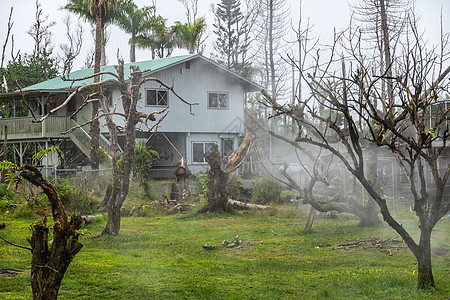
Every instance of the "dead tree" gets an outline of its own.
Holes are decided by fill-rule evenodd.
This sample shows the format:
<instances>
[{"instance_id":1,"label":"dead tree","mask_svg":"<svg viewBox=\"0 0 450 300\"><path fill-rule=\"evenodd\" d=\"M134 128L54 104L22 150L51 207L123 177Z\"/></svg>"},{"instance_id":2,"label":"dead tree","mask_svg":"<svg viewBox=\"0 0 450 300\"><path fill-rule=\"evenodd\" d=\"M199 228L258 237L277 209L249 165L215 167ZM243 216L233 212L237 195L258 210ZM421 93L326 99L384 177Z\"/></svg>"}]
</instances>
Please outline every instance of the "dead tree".
<instances>
[{"instance_id":1,"label":"dead tree","mask_svg":"<svg viewBox=\"0 0 450 300\"><path fill-rule=\"evenodd\" d=\"M222 159L217 144L213 145L212 149L205 153L205 158L210 167L208 172L209 186L209 190L208 201L205 207L202 208L201 212L221 212L226 211L227 207L228 199L227 187L231 178L230 179L230 174L236 170L243 162L248 154L253 144L255 137L255 130L256 128L250 116L246 115L246 134L238 149L231 154L230 155L223 169L222 168Z\"/></svg>"},{"instance_id":2,"label":"dead tree","mask_svg":"<svg viewBox=\"0 0 450 300\"><path fill-rule=\"evenodd\" d=\"M414 23L410 22L411 34L403 45L397 47L397 56L391 65L392 76L374 73L378 68L374 61L366 56L361 46L359 32L350 30L336 37L329 61L324 64L317 64L315 72L305 76L315 101L306 105L305 115L296 114L296 106L282 106L267 96L267 101L281 114L286 114L303 126L314 128L319 135L310 137L300 127L295 142L313 145L332 154L339 159L379 206L383 219L400 235L416 258L418 265L418 289L434 287L431 260L431 233L436 223L450 211L450 199L444 197L444 190L450 175L450 164L440 158L448 150L447 141L450 137L448 122L450 109L439 104L438 96L449 89L450 66L444 66L450 55L448 45L443 38L438 53L427 51ZM366 154L364 150L365 142L389 150L395 158L409 183L414 210L418 218L420 236L418 241L392 216L386 200L369 176L364 161ZM381 85L385 80L394 80L394 102L383 101ZM335 118L325 117L319 113L317 106L319 103L342 117L345 124L338 124ZM317 124L327 124L328 128L339 138L339 143L331 143L320 130ZM345 51L345 61L352 62L351 67L341 65L334 58L339 42L344 46L338 51ZM427 169L431 174L431 185L427 180L426 175ZM342 75L335 73L335 69L346 70ZM430 192L430 185L435 189Z\"/></svg>"},{"instance_id":3,"label":"dead tree","mask_svg":"<svg viewBox=\"0 0 450 300\"><path fill-rule=\"evenodd\" d=\"M36 19L34 24L30 28L27 32L33 39L35 44L34 43L33 57L39 57L42 53L44 51L51 54L52 50L51 35L50 28L56 25L56 22L52 21L47 24L48 19L48 15L46 16L43 15L43 11L39 2L39 0L36 0L36 11L35 15Z\"/></svg>"},{"instance_id":4,"label":"dead tree","mask_svg":"<svg viewBox=\"0 0 450 300\"><path fill-rule=\"evenodd\" d=\"M112 189L108 199L103 200L107 203L108 220L102 234L117 235L120 229L121 208L127 196L128 192L133 159L134 159L136 142L136 125L140 123L144 124L149 131L153 131L164 119L168 112L168 107L161 110L149 113L138 111L140 96L140 86L147 81L155 81L169 90L184 103L189 106L191 112L192 105L196 105L199 103L189 103L176 93L173 87L168 85L159 79L154 77L150 77L142 78L142 72L137 66L130 66L130 78L127 82L124 76L124 68L123 61L120 61L118 66L115 67L117 73L109 72L104 72L98 73L82 78L70 79L75 82L107 74L113 78L81 86L71 93L61 105L51 110L44 116L34 122L41 122L50 115L63 108L75 97L82 92L95 90L93 93L84 98L84 102L75 113L77 113L89 103L97 103L100 107L100 112L91 120L79 125L81 127L104 118L109 132L110 146L111 150L112 174L113 178ZM116 100L114 106L110 108L109 99L104 96L101 88L97 88L107 84L119 88L121 94L120 98ZM122 148L123 152L122 158L119 161L119 152L118 135L119 131L124 133L125 137L125 142ZM120 116L123 120L124 124L116 124L113 116ZM117 110L118 103L122 103L122 111ZM159 114L163 115L157 120L155 116ZM149 122L154 122L151 126ZM71 128L68 132L75 129Z\"/></svg>"},{"instance_id":5,"label":"dead tree","mask_svg":"<svg viewBox=\"0 0 450 300\"><path fill-rule=\"evenodd\" d=\"M188 189L187 188L186 181L189 176L191 176L191 172L188 167L186 159L183 156L175 165L174 173L176 180L176 182L172 184L171 193L170 198L172 199L179 200L177 201L182 200L190 193Z\"/></svg>"},{"instance_id":6,"label":"dead tree","mask_svg":"<svg viewBox=\"0 0 450 300\"><path fill-rule=\"evenodd\" d=\"M74 30L71 26L72 24L69 14L63 20L66 30L65 34L69 43L60 44L60 48L62 53L59 57L62 63L61 69L63 74L66 75L70 73L72 69L74 61L80 53L82 47L83 37L83 27L79 21Z\"/></svg>"},{"instance_id":7,"label":"dead tree","mask_svg":"<svg viewBox=\"0 0 450 300\"><path fill-rule=\"evenodd\" d=\"M33 299L42 300L57 299L58 292L65 273L72 260L83 246L78 240L80 234L76 231L82 226L82 220L80 215L72 215L69 220L60 198L55 186L43 177L39 170L34 166L25 164L19 170L22 177L42 189L47 196L49 200L51 207L54 224L53 229L53 242L48 242L49 228L46 223L47 220L45 216L38 224L32 226L32 236L28 241L31 247L32 256L31 269L31 283Z\"/></svg>"},{"instance_id":8,"label":"dead tree","mask_svg":"<svg viewBox=\"0 0 450 300\"><path fill-rule=\"evenodd\" d=\"M0 68L3 68L4 64L5 56L5 52L6 48L13 25L12 19L13 7L11 7L9 17L8 19L7 32L4 44L3 44L1 60Z\"/></svg>"},{"instance_id":9,"label":"dead tree","mask_svg":"<svg viewBox=\"0 0 450 300\"><path fill-rule=\"evenodd\" d=\"M287 186L297 191L303 203L312 205L310 220L307 225L307 230L311 228L313 219L314 211L325 212L335 211L341 213L348 213L360 218L359 226L364 227L378 225L380 222L378 215L379 210L374 201L370 200L364 206L360 198L356 197L352 191L343 191L339 187L343 178L339 177L335 174L330 173L330 167L333 157L324 155L319 147L306 147L301 143L297 142L269 130L270 135L277 139L285 142L292 146L298 154L297 155L300 164L309 178L305 184L301 185L283 168L277 169L281 176L281 181Z\"/></svg>"}]
</instances>

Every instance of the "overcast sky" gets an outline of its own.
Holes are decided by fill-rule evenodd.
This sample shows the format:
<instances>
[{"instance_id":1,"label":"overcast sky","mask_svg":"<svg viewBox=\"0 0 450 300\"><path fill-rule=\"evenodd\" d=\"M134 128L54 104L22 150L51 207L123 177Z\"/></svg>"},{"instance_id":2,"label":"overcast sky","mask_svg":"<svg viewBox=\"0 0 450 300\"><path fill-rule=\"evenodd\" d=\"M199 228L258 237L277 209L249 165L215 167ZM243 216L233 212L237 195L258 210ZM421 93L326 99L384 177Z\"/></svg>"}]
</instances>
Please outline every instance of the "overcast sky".
<instances>
[{"instance_id":1,"label":"overcast sky","mask_svg":"<svg viewBox=\"0 0 450 300\"><path fill-rule=\"evenodd\" d=\"M349 25L350 13L349 4L360 0L302 0L302 11L303 19L310 18L310 23L314 25L313 34L320 37L323 43L329 43L333 33L333 28L342 29ZM33 40L26 32L35 21L35 0L0 0L1 5L0 14L0 48L4 44L10 7L14 7L13 17L14 25L12 30L15 42L15 50L21 49L21 53L31 53L33 49ZM426 37L430 39L430 42L436 43L439 37L441 8L443 13L444 31L450 32L450 0L417 0L416 5L421 19L419 24L426 33ZM59 51L59 44L66 42L62 20L67 12L60 9L67 0L40 0L45 15L49 15L49 20L55 21L57 25L51 28L53 35L53 41L55 45L55 52ZM118 48L126 62L129 60L128 36L118 29L112 26L111 38L107 45L107 55L109 64L117 63L116 56ZM157 13L169 20L167 24L172 25L175 20L186 22L185 10L182 4L177 0L157 0ZM209 37L207 49L203 55L210 57L214 35L212 31L214 18L210 10L211 3L217 4L220 0L199 0L200 10L199 15L206 17ZM75 69L80 68L88 52L93 46L89 25L85 24L84 42L82 52L75 65ZM297 25L299 14L299 0L287 0L287 7L291 14L292 23ZM139 50L137 54L137 61L152 59L149 50ZM151 5L151 0L135 0L138 6ZM6 60L10 60L10 42L6 54ZM174 54L186 54L185 50L177 50ZM77 16L72 16L73 22L77 20Z\"/></svg>"}]
</instances>

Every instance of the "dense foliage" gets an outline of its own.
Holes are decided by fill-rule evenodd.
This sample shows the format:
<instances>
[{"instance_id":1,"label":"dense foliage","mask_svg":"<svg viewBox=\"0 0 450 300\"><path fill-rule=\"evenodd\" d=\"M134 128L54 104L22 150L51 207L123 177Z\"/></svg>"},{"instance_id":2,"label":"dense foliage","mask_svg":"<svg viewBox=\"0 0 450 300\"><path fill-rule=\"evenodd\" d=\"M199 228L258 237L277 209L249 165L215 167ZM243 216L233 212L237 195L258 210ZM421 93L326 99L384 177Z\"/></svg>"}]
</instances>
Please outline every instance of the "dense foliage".
<instances>
[{"instance_id":1,"label":"dense foliage","mask_svg":"<svg viewBox=\"0 0 450 300\"><path fill-rule=\"evenodd\" d=\"M252 201L259 204L267 204L272 202L275 203L280 202L281 198L281 194L282 188L280 182L273 178L269 176L264 176L256 180L253 186L252 197Z\"/></svg>"}]
</instances>

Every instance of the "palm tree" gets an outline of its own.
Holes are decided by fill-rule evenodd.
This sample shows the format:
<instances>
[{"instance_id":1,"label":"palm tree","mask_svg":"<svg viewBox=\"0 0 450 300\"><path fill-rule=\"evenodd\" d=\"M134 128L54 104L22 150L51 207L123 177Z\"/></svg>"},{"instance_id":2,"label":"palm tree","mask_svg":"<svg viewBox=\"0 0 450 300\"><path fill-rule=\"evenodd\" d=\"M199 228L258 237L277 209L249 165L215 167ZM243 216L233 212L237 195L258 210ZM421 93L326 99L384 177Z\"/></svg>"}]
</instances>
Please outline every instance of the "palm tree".
<instances>
[{"instance_id":1,"label":"palm tree","mask_svg":"<svg viewBox=\"0 0 450 300\"><path fill-rule=\"evenodd\" d=\"M170 56L173 50L176 45L176 39L171 30L171 28L166 27L166 22L167 20L160 16L152 16L152 27L151 31L141 34L136 37L136 45L140 48L150 48L152 52L152 58L155 59L157 55L157 57L161 58Z\"/></svg>"},{"instance_id":2,"label":"palm tree","mask_svg":"<svg viewBox=\"0 0 450 300\"><path fill-rule=\"evenodd\" d=\"M120 6L116 15L116 19L112 21L127 33L131 35L131 37L128 42L130 46L130 62L135 62L136 59L135 54L135 48L138 43L138 36L142 35L151 30L153 23L153 17L151 13L156 8L147 6L140 8L131 0L127 0Z\"/></svg>"},{"instance_id":3,"label":"palm tree","mask_svg":"<svg viewBox=\"0 0 450 300\"><path fill-rule=\"evenodd\" d=\"M123 4L123 0L67 0L67 4L63 8L79 16L88 22L96 25L96 39L100 41L100 50L101 56L100 65L105 65L106 62L105 51L106 42L105 37L105 29L106 25L111 24L114 19L117 18L116 11L117 5L122 6ZM100 29L97 28L97 25L99 25ZM99 38L97 38L97 34L99 34Z\"/></svg>"},{"instance_id":4,"label":"palm tree","mask_svg":"<svg viewBox=\"0 0 450 300\"><path fill-rule=\"evenodd\" d=\"M64 8L80 16L93 23L95 22L96 28L94 66L94 74L98 74L100 71L100 66L105 64L104 46L105 46L104 32L105 22L111 22L114 18L114 12L116 9L116 0L68 0L68 2ZM91 138L90 143L90 160L92 169L99 169L99 161L97 153L99 146L100 129L99 122L97 118L98 110L98 101L92 101L92 120L89 133ZM94 76L94 82L99 82L99 76ZM99 92L101 95L101 87L99 87Z\"/></svg>"},{"instance_id":5,"label":"palm tree","mask_svg":"<svg viewBox=\"0 0 450 300\"><path fill-rule=\"evenodd\" d=\"M195 19L192 24L187 23L183 24L178 21L172 26L172 30L173 34L177 37L178 43L177 41L178 47L187 49L191 55L196 52L200 54L201 50L202 36L206 30L206 26L205 17L200 17L202 18Z\"/></svg>"}]
</instances>

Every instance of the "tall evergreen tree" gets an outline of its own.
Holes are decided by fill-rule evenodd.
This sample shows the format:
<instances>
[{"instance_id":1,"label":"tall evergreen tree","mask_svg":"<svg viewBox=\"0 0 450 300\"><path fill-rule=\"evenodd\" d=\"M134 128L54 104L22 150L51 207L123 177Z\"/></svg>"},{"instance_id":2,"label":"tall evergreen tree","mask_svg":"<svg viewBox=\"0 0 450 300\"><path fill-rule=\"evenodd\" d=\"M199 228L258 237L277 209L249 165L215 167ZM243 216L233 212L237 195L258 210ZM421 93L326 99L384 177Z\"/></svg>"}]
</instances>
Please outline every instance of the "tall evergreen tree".
<instances>
[{"instance_id":1,"label":"tall evergreen tree","mask_svg":"<svg viewBox=\"0 0 450 300\"><path fill-rule=\"evenodd\" d=\"M225 66L225 67L242 75L248 71L250 64L245 61L245 54L249 48L249 41L245 39L247 30L249 30L249 24L244 22L245 18L241 10L241 4L240 0L222 0L213 11L215 16L214 33L216 34L217 38L214 45L215 55L217 62Z\"/></svg>"}]
</instances>

